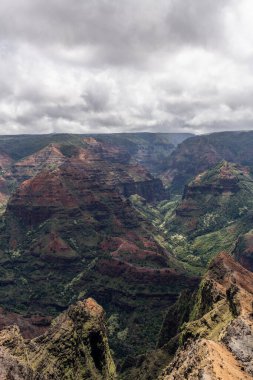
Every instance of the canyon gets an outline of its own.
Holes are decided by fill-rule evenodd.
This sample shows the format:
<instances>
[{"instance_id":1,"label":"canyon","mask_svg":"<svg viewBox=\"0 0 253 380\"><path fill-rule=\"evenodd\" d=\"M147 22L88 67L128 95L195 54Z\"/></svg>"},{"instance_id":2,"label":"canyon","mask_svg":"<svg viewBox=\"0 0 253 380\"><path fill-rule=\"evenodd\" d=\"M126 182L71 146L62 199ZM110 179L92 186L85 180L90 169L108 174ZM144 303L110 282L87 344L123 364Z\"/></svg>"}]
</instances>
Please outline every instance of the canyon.
<instances>
[{"instance_id":1,"label":"canyon","mask_svg":"<svg viewBox=\"0 0 253 380\"><path fill-rule=\"evenodd\" d=\"M180 134L149 134L73 135L69 134L0 136L0 358L2 379L115 379L165 380L209 378L213 380L221 378L232 380L252 378L252 295L253 163L251 156L253 137L251 132L231 132L199 136Z\"/></svg>"}]
</instances>

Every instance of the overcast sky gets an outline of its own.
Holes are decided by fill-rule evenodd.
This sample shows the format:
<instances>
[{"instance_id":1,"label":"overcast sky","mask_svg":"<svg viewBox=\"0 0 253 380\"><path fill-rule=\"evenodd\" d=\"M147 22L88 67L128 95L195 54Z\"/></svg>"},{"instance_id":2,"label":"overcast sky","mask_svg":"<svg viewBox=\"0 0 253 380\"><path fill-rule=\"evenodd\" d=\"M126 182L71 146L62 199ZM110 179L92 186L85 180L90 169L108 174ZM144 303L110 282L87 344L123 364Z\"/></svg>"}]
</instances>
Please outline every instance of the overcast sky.
<instances>
[{"instance_id":1,"label":"overcast sky","mask_svg":"<svg viewBox=\"0 0 253 380\"><path fill-rule=\"evenodd\" d=\"M46 133L67 131L75 133L98 132L162 131L203 133L222 130L253 129L253 0L33 0L0 0L0 133Z\"/></svg>"}]
</instances>

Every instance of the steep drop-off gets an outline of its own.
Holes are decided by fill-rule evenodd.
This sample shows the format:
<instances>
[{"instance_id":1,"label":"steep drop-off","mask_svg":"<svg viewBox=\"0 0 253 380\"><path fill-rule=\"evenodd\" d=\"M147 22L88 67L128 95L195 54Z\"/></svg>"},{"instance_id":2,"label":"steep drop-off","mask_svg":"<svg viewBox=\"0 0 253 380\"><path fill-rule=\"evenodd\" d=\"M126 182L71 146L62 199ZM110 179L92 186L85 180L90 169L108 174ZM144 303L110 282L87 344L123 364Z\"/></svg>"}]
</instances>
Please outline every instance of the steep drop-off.
<instances>
[{"instance_id":1,"label":"steep drop-off","mask_svg":"<svg viewBox=\"0 0 253 380\"><path fill-rule=\"evenodd\" d=\"M214 380L220 379L235 380L251 379L253 374L253 316L252 312L253 290L253 274L234 261L231 256L221 252L212 262L200 286L196 299L195 305L191 313L189 322L183 325L179 340L181 346L172 362L163 372L158 380L182 380L186 379L193 380L200 378Z\"/></svg>"},{"instance_id":2,"label":"steep drop-off","mask_svg":"<svg viewBox=\"0 0 253 380\"><path fill-rule=\"evenodd\" d=\"M0 331L0 376L1 380L33 380L37 379L44 380L70 380L75 379L82 380L111 380L116 379L116 372L114 363L109 348L104 322L104 313L102 308L92 299L88 299L71 306L66 312L56 318L47 332L40 336L31 340L25 340L22 336L17 326L12 326Z\"/></svg>"},{"instance_id":3,"label":"steep drop-off","mask_svg":"<svg viewBox=\"0 0 253 380\"><path fill-rule=\"evenodd\" d=\"M225 227L232 222L246 214L248 211L253 209L253 179L247 168L223 161L211 169L196 176L185 188L182 200L175 211L175 217L171 225L176 224L177 228L188 233L192 236L214 231Z\"/></svg>"},{"instance_id":4,"label":"steep drop-off","mask_svg":"<svg viewBox=\"0 0 253 380\"><path fill-rule=\"evenodd\" d=\"M196 136L190 138L182 142L172 153L168 161L167 166L162 175L163 181L170 186L173 192L180 193L182 192L186 183L198 174L210 168L223 160L239 164L253 168L252 148L253 149L253 131L241 132L226 132L214 133L206 135Z\"/></svg>"},{"instance_id":5,"label":"steep drop-off","mask_svg":"<svg viewBox=\"0 0 253 380\"><path fill-rule=\"evenodd\" d=\"M185 261L185 263L197 268L205 268L209 260L216 254L222 250L233 251L240 235L246 233L251 228L252 222L253 200L253 178L248 168L235 164L223 161L208 170L199 174L185 186L185 188L182 199L176 206L170 217L162 222L162 227L170 248L176 255L181 260ZM240 249L241 254L244 251Z\"/></svg>"}]
</instances>

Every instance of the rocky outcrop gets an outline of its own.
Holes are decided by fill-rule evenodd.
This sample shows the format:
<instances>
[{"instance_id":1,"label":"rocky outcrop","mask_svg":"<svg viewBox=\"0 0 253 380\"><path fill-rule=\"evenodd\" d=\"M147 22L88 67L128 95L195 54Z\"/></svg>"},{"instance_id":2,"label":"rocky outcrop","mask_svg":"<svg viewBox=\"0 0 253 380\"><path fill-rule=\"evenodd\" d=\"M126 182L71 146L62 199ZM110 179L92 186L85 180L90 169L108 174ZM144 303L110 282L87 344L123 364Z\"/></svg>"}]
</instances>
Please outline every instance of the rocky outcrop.
<instances>
[{"instance_id":1,"label":"rocky outcrop","mask_svg":"<svg viewBox=\"0 0 253 380\"><path fill-rule=\"evenodd\" d=\"M206 378L211 380L222 379L236 380L251 379L253 374L253 321L252 317L253 285L253 274L234 261L232 257L222 252L212 262L207 273L200 286L195 305L192 311L189 322L183 326L179 339L181 346L174 359L159 378L163 380L176 380Z\"/></svg>"},{"instance_id":2,"label":"rocky outcrop","mask_svg":"<svg viewBox=\"0 0 253 380\"><path fill-rule=\"evenodd\" d=\"M225 380L248 380L252 379L252 376L244 371L228 349L213 341L202 339L190 344L178 354L169 367L159 379L166 380L186 380L184 379L192 380L201 379L216 380L220 379Z\"/></svg>"},{"instance_id":3,"label":"rocky outcrop","mask_svg":"<svg viewBox=\"0 0 253 380\"><path fill-rule=\"evenodd\" d=\"M104 314L103 309L91 298L84 301L80 301L71 307L57 318L47 332L40 336L31 340L24 340L17 325L5 329L0 332L0 379L5 380L13 379L20 380L33 380L37 379L46 380L53 379L57 380L68 379L112 380L116 378L115 366L111 356L108 344L104 322Z\"/></svg>"}]
</instances>

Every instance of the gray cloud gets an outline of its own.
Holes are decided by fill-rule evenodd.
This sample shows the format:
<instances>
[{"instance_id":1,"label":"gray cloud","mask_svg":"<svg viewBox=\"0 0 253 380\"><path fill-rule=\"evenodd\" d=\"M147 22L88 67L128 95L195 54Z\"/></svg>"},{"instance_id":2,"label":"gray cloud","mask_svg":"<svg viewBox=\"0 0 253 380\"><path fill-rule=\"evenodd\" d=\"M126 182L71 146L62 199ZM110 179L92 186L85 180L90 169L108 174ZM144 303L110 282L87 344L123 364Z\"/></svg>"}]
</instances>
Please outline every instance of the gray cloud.
<instances>
[{"instance_id":1,"label":"gray cloud","mask_svg":"<svg viewBox=\"0 0 253 380\"><path fill-rule=\"evenodd\" d=\"M34 133L68 131L73 132L146 131L190 131L201 133L214 130L250 128L253 117L252 95L253 91L252 60L253 26L249 16L253 11L253 6L250 0L160 0L126 0L122 2L115 0L54 0L47 2L40 0L2 0L0 4L0 133Z\"/></svg>"},{"instance_id":2,"label":"gray cloud","mask_svg":"<svg viewBox=\"0 0 253 380\"><path fill-rule=\"evenodd\" d=\"M104 63L125 65L143 63L143 59L153 53L163 50L178 49L179 45L217 45L217 41L223 38L223 11L233 0L221 0L217 1L205 0L138 0L128 0L121 2L114 0L88 0L84 1L76 0L53 0L49 3L42 0L2 0L0 7L0 35L7 39L18 41L23 41L38 45L42 48L52 47L57 55L57 45L68 51L86 47L87 51L81 54L81 61L91 51L91 64ZM80 61L80 56L76 53L76 60Z\"/></svg>"},{"instance_id":3,"label":"gray cloud","mask_svg":"<svg viewBox=\"0 0 253 380\"><path fill-rule=\"evenodd\" d=\"M169 34L172 38L174 43L187 44L191 46L196 45L207 47L208 46L215 47L224 40L224 13L229 5L231 5L232 1L226 0L215 1L211 0L189 0L181 1L174 0L171 7L167 17L167 27Z\"/></svg>"}]
</instances>

